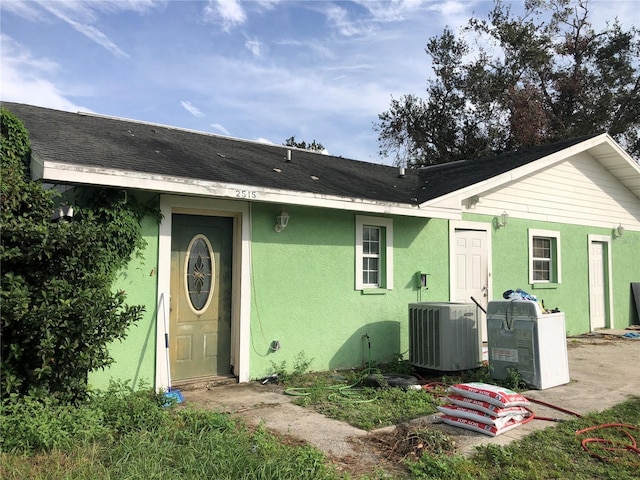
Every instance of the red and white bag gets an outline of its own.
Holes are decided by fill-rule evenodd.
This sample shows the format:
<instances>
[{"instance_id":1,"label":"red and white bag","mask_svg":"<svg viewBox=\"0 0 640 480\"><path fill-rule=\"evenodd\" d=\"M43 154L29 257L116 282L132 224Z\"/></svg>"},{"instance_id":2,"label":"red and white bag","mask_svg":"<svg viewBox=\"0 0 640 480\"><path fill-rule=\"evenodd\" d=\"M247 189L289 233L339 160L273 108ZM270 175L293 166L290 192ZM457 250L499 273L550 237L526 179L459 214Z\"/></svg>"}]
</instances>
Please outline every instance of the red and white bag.
<instances>
[{"instance_id":1,"label":"red and white bag","mask_svg":"<svg viewBox=\"0 0 640 480\"><path fill-rule=\"evenodd\" d=\"M526 418L520 420L513 417L503 417L509 419L505 424L499 427L495 425L492 425L475 421L467 418L457 417L446 415L442 415L441 418L444 423L455 426L475 431L493 437L505 432L513 429L526 422Z\"/></svg>"},{"instance_id":2,"label":"red and white bag","mask_svg":"<svg viewBox=\"0 0 640 480\"><path fill-rule=\"evenodd\" d=\"M472 409L497 417L502 417L510 415L527 415L529 411L523 406L500 407L485 401L466 397L456 394L451 394L446 397L446 400L450 403L462 407Z\"/></svg>"},{"instance_id":3,"label":"red and white bag","mask_svg":"<svg viewBox=\"0 0 640 480\"><path fill-rule=\"evenodd\" d=\"M531 403L525 397L509 389L494 385L476 382L471 383L457 384L449 387L450 391L465 397L483 401L499 407L527 406Z\"/></svg>"},{"instance_id":4,"label":"red and white bag","mask_svg":"<svg viewBox=\"0 0 640 480\"><path fill-rule=\"evenodd\" d=\"M510 430L532 419L532 413L526 408L530 403L525 397L504 387L476 382L452 385L449 389L450 393L446 399L451 403L437 407L439 411L443 413L441 417L442 421L447 424L475 431L490 436L495 436Z\"/></svg>"},{"instance_id":5,"label":"red and white bag","mask_svg":"<svg viewBox=\"0 0 640 480\"><path fill-rule=\"evenodd\" d=\"M447 405L439 406L437 407L439 411L450 417L458 417L472 420L479 423L496 426L500 429L511 424L514 420L520 422L526 418L530 413L522 407L516 407L519 408L523 408L524 411L519 414L514 414L506 416L497 417L474 409L449 404Z\"/></svg>"}]
</instances>

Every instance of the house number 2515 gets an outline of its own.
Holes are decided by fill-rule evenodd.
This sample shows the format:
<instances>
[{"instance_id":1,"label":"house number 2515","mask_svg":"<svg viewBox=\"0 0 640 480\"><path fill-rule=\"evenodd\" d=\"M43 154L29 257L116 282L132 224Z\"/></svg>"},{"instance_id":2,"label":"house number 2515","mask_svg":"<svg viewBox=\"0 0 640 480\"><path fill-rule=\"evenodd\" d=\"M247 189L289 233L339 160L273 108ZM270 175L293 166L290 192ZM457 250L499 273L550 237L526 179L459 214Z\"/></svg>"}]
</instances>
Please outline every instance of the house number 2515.
<instances>
[{"instance_id":1,"label":"house number 2515","mask_svg":"<svg viewBox=\"0 0 640 480\"><path fill-rule=\"evenodd\" d=\"M248 190L235 190L236 195L236 198L242 198L253 199L257 198L257 193L256 191Z\"/></svg>"}]
</instances>

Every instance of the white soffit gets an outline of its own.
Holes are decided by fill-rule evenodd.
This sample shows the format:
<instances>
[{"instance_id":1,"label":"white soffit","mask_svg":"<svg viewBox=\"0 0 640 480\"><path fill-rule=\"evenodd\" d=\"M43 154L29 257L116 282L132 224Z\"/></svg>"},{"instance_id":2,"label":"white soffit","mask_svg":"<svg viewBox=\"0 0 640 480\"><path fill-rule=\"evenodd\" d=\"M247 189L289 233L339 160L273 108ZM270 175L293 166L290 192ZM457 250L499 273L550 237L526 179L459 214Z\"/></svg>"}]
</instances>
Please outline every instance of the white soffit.
<instances>
[{"instance_id":1,"label":"white soffit","mask_svg":"<svg viewBox=\"0 0 640 480\"><path fill-rule=\"evenodd\" d=\"M592 147L587 149L588 153L613 175L627 188L637 197L640 198L640 165L610 137L606 134L607 140Z\"/></svg>"}]
</instances>

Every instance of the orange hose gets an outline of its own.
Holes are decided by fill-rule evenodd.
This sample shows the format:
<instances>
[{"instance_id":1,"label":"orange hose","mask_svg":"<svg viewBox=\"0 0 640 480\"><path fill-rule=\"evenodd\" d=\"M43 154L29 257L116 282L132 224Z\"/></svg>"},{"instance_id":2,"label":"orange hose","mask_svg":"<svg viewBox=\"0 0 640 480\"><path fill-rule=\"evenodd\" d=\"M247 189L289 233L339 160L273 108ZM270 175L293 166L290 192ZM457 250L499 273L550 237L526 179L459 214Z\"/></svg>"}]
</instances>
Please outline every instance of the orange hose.
<instances>
[{"instance_id":1,"label":"orange hose","mask_svg":"<svg viewBox=\"0 0 640 480\"><path fill-rule=\"evenodd\" d=\"M611 459L594 452L588 445L593 443L600 444L611 445L608 447L603 447L604 450L610 452L630 452L640 455L640 450L637 445L637 441L628 430L640 430L640 427L636 427L632 425L620 423L609 423L600 425L588 427L575 432L576 436L587 432L601 429L612 428L618 429L628 438L630 443L626 444L622 442L599 438L590 437L582 440L581 444L584 450L590 455L602 461L610 461ZM640 462L636 463L631 463L630 466L640 466Z\"/></svg>"},{"instance_id":2,"label":"orange hose","mask_svg":"<svg viewBox=\"0 0 640 480\"><path fill-rule=\"evenodd\" d=\"M573 415L579 418L583 417L578 413L572 411L552 404L539 400L527 397L527 399L531 402L545 406L568 414Z\"/></svg>"}]
</instances>

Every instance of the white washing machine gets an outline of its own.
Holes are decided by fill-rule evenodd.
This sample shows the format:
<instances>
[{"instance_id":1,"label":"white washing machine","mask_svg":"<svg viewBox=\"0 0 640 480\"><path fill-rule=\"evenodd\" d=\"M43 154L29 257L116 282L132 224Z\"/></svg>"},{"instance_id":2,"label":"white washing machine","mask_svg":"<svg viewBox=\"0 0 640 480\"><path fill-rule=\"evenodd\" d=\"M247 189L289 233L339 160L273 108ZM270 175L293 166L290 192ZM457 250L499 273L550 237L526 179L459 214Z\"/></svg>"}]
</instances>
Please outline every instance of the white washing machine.
<instances>
[{"instance_id":1,"label":"white washing machine","mask_svg":"<svg viewBox=\"0 0 640 480\"><path fill-rule=\"evenodd\" d=\"M487 310L487 323L488 357L492 378L502 380L507 378L509 368L517 369L522 379L531 387L537 389L546 389L570 382L569 374L564 313L543 313L536 302L524 300L498 300L489 302Z\"/></svg>"}]
</instances>

